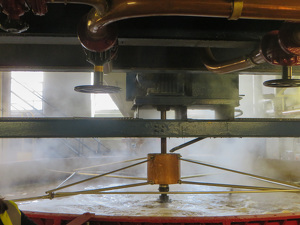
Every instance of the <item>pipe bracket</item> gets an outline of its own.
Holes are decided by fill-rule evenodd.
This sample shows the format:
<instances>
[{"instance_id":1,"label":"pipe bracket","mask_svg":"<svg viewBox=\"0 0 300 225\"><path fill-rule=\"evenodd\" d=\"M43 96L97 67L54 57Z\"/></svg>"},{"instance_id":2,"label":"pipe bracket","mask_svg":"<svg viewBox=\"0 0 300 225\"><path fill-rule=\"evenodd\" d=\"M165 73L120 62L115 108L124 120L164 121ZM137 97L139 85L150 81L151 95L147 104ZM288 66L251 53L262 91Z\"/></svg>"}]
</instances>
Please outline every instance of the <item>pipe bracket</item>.
<instances>
[{"instance_id":1,"label":"pipe bracket","mask_svg":"<svg viewBox=\"0 0 300 225\"><path fill-rule=\"evenodd\" d=\"M227 19L230 20L237 20L241 17L243 9L243 0L232 0L232 12L229 18Z\"/></svg>"}]
</instances>

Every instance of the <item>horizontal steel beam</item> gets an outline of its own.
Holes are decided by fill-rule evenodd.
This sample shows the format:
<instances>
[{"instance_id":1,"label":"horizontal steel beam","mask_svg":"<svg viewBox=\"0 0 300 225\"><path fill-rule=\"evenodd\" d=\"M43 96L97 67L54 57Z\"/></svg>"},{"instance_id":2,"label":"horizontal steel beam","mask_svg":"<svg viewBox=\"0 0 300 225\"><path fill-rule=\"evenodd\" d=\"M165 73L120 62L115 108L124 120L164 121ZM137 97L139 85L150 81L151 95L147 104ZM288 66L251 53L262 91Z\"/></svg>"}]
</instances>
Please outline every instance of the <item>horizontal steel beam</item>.
<instances>
[{"instance_id":1,"label":"horizontal steel beam","mask_svg":"<svg viewBox=\"0 0 300 225\"><path fill-rule=\"evenodd\" d=\"M141 46L164 47L184 47L201 48L205 47L218 48L255 48L259 42L257 41L221 40L197 40L171 39L149 38L118 38L118 46ZM0 44L13 44L20 45L24 44L37 45L80 45L79 39L75 36L34 36L26 35L28 36L4 35L0 36Z\"/></svg>"},{"instance_id":2,"label":"horizontal steel beam","mask_svg":"<svg viewBox=\"0 0 300 225\"><path fill-rule=\"evenodd\" d=\"M195 40L173 39L168 39L148 38L119 38L117 43L121 46L146 46L173 47L183 47L202 48L206 47L217 48L255 48L259 42L257 41L245 41L233 40L235 41L229 40Z\"/></svg>"},{"instance_id":3,"label":"horizontal steel beam","mask_svg":"<svg viewBox=\"0 0 300 225\"><path fill-rule=\"evenodd\" d=\"M79 44L73 45L71 43L67 45L41 44L1 44L0 40L0 71L13 71L17 70L26 71L43 71L92 72L94 67L86 61L86 56L82 48ZM199 48L183 47L164 47L142 46L119 46L118 53L118 57L113 62L112 72L131 72L162 73L169 72L176 73L209 73L205 67L201 62L201 56ZM247 74L257 73L257 75L266 74L273 75L274 72L281 74L281 67L264 63L253 68L242 71ZM223 54L233 59L242 55L240 48L236 48L238 52L231 55L232 49L222 50ZM295 67L293 70L294 75L300 74L300 67ZM67 40L60 40L62 43Z\"/></svg>"},{"instance_id":4,"label":"horizontal steel beam","mask_svg":"<svg viewBox=\"0 0 300 225\"><path fill-rule=\"evenodd\" d=\"M0 138L46 138L69 137L300 137L300 119L238 119L231 121L203 120L147 120L141 119L89 118L2 118L0 121Z\"/></svg>"},{"instance_id":5,"label":"horizontal steel beam","mask_svg":"<svg viewBox=\"0 0 300 225\"><path fill-rule=\"evenodd\" d=\"M80 43L79 39L75 36L38 36L34 36L26 35L28 36L22 35L14 35L12 36L8 34L4 35L0 35L0 44L13 44L20 45L24 44L37 45L80 45Z\"/></svg>"}]
</instances>

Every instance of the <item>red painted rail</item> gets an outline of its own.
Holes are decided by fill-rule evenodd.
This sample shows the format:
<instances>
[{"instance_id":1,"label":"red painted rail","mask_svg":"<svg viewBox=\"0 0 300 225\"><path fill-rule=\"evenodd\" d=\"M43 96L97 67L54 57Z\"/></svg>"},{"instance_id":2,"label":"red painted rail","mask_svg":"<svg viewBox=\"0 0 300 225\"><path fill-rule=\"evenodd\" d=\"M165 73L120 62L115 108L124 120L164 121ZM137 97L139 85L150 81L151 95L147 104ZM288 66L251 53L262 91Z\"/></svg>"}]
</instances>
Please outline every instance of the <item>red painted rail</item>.
<instances>
[{"instance_id":1,"label":"red painted rail","mask_svg":"<svg viewBox=\"0 0 300 225\"><path fill-rule=\"evenodd\" d=\"M34 212L24 211L25 214L39 225L66 225L64 224L77 225L87 223L93 225L165 225L197 225L195 224L204 225L300 225L300 213L278 214L259 215L243 216L223 216L201 217L144 217L122 216L105 216L97 215L90 213L86 213L81 215L73 214L50 213Z\"/></svg>"}]
</instances>

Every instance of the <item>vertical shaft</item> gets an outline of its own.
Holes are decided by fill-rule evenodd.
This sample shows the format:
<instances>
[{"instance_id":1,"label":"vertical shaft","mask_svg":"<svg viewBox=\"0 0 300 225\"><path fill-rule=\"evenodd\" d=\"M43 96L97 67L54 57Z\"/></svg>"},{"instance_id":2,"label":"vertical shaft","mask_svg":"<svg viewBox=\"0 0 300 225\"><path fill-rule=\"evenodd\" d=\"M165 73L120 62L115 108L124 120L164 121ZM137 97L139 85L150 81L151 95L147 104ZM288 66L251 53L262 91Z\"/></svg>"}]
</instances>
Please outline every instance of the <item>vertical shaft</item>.
<instances>
[{"instance_id":1,"label":"vertical shaft","mask_svg":"<svg viewBox=\"0 0 300 225\"><path fill-rule=\"evenodd\" d=\"M167 154L167 142L166 138L161 138L161 154ZM169 202L169 196L166 194L161 194L159 198L159 200L161 203L165 203ZM169 190L169 185L167 184L160 184L159 187L159 191L162 192L168 192ZM161 109L161 120L166 120L166 109Z\"/></svg>"},{"instance_id":2,"label":"vertical shaft","mask_svg":"<svg viewBox=\"0 0 300 225\"><path fill-rule=\"evenodd\" d=\"M103 85L103 66L94 66L94 85L96 86L101 85L99 86Z\"/></svg>"},{"instance_id":3,"label":"vertical shaft","mask_svg":"<svg viewBox=\"0 0 300 225\"><path fill-rule=\"evenodd\" d=\"M292 79L292 67L290 66L283 66L282 69L282 78L285 79Z\"/></svg>"},{"instance_id":4,"label":"vertical shaft","mask_svg":"<svg viewBox=\"0 0 300 225\"><path fill-rule=\"evenodd\" d=\"M166 154L167 152L167 142L166 138L161 138L161 154ZM166 120L166 110L162 110L161 113L161 120Z\"/></svg>"},{"instance_id":5,"label":"vertical shaft","mask_svg":"<svg viewBox=\"0 0 300 225\"><path fill-rule=\"evenodd\" d=\"M167 151L166 148L167 150L166 138L161 138L161 154L166 154L167 152Z\"/></svg>"},{"instance_id":6,"label":"vertical shaft","mask_svg":"<svg viewBox=\"0 0 300 225\"><path fill-rule=\"evenodd\" d=\"M161 113L161 118L162 120L166 120L166 110L162 110Z\"/></svg>"}]
</instances>

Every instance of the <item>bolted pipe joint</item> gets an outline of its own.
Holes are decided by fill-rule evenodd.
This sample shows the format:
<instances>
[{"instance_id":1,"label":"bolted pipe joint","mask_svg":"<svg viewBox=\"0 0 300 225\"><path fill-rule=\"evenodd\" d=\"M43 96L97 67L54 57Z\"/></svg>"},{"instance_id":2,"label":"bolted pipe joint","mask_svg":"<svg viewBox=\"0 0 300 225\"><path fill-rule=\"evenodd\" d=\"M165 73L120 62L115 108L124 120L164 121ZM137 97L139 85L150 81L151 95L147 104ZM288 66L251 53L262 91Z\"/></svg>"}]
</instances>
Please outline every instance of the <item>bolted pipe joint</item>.
<instances>
[{"instance_id":1,"label":"bolted pipe joint","mask_svg":"<svg viewBox=\"0 0 300 225\"><path fill-rule=\"evenodd\" d=\"M15 20L13 21L19 20L22 15L24 15L25 12L28 11L28 6L27 8L25 0L12 0L8 1L2 0L1 2L0 0L0 4L2 8L2 12L7 15L9 20Z\"/></svg>"},{"instance_id":2,"label":"bolted pipe joint","mask_svg":"<svg viewBox=\"0 0 300 225\"><path fill-rule=\"evenodd\" d=\"M0 29L1 29L6 32L11 33L17 34L19 33L26 32L24 31L28 30L29 26L28 24L20 19L17 20L11 19L8 17L5 20L1 21L0 22Z\"/></svg>"},{"instance_id":3,"label":"bolted pipe joint","mask_svg":"<svg viewBox=\"0 0 300 225\"><path fill-rule=\"evenodd\" d=\"M278 30L275 30L270 32L263 37L261 41L260 51L266 62L273 65L290 66L299 66L300 64L300 46L296 46L290 47L292 43L291 41L285 40L285 36L282 38L280 38L280 33L283 33Z\"/></svg>"},{"instance_id":4,"label":"bolted pipe joint","mask_svg":"<svg viewBox=\"0 0 300 225\"><path fill-rule=\"evenodd\" d=\"M300 22L294 22L289 21L284 23L283 24L279 31L278 35L280 47L288 54L296 56L300 56Z\"/></svg>"},{"instance_id":5,"label":"bolted pipe joint","mask_svg":"<svg viewBox=\"0 0 300 225\"><path fill-rule=\"evenodd\" d=\"M118 45L117 42L118 36L117 27L115 23L111 23L107 25L103 25L101 26L97 25L97 21L101 20L103 12L99 13L96 9L93 9L81 20L78 26L78 37L80 41L82 46L86 49L93 52L102 52L107 51Z\"/></svg>"},{"instance_id":6,"label":"bolted pipe joint","mask_svg":"<svg viewBox=\"0 0 300 225\"><path fill-rule=\"evenodd\" d=\"M1 2L0 0L0 5L2 9L2 12L7 15L7 18L1 21L0 22L0 29L1 29L7 32L14 33L20 33L26 31L29 27L27 23L23 22L20 18L25 12L29 10L26 4L25 0L16 0L6 1L2 0Z\"/></svg>"},{"instance_id":7,"label":"bolted pipe joint","mask_svg":"<svg viewBox=\"0 0 300 225\"><path fill-rule=\"evenodd\" d=\"M39 15L41 16L46 14L47 12L47 4L46 0L0 0L0 5L2 9L2 12L8 16L5 20L0 21L0 29L10 33L21 33L26 31L29 27L30 26L19 17L23 16L27 11L31 10L35 15Z\"/></svg>"},{"instance_id":8,"label":"bolted pipe joint","mask_svg":"<svg viewBox=\"0 0 300 225\"><path fill-rule=\"evenodd\" d=\"M262 38L260 50L266 62L267 62L273 65L290 66L300 66L300 22L285 22L279 30L272 31L267 34Z\"/></svg>"}]
</instances>

